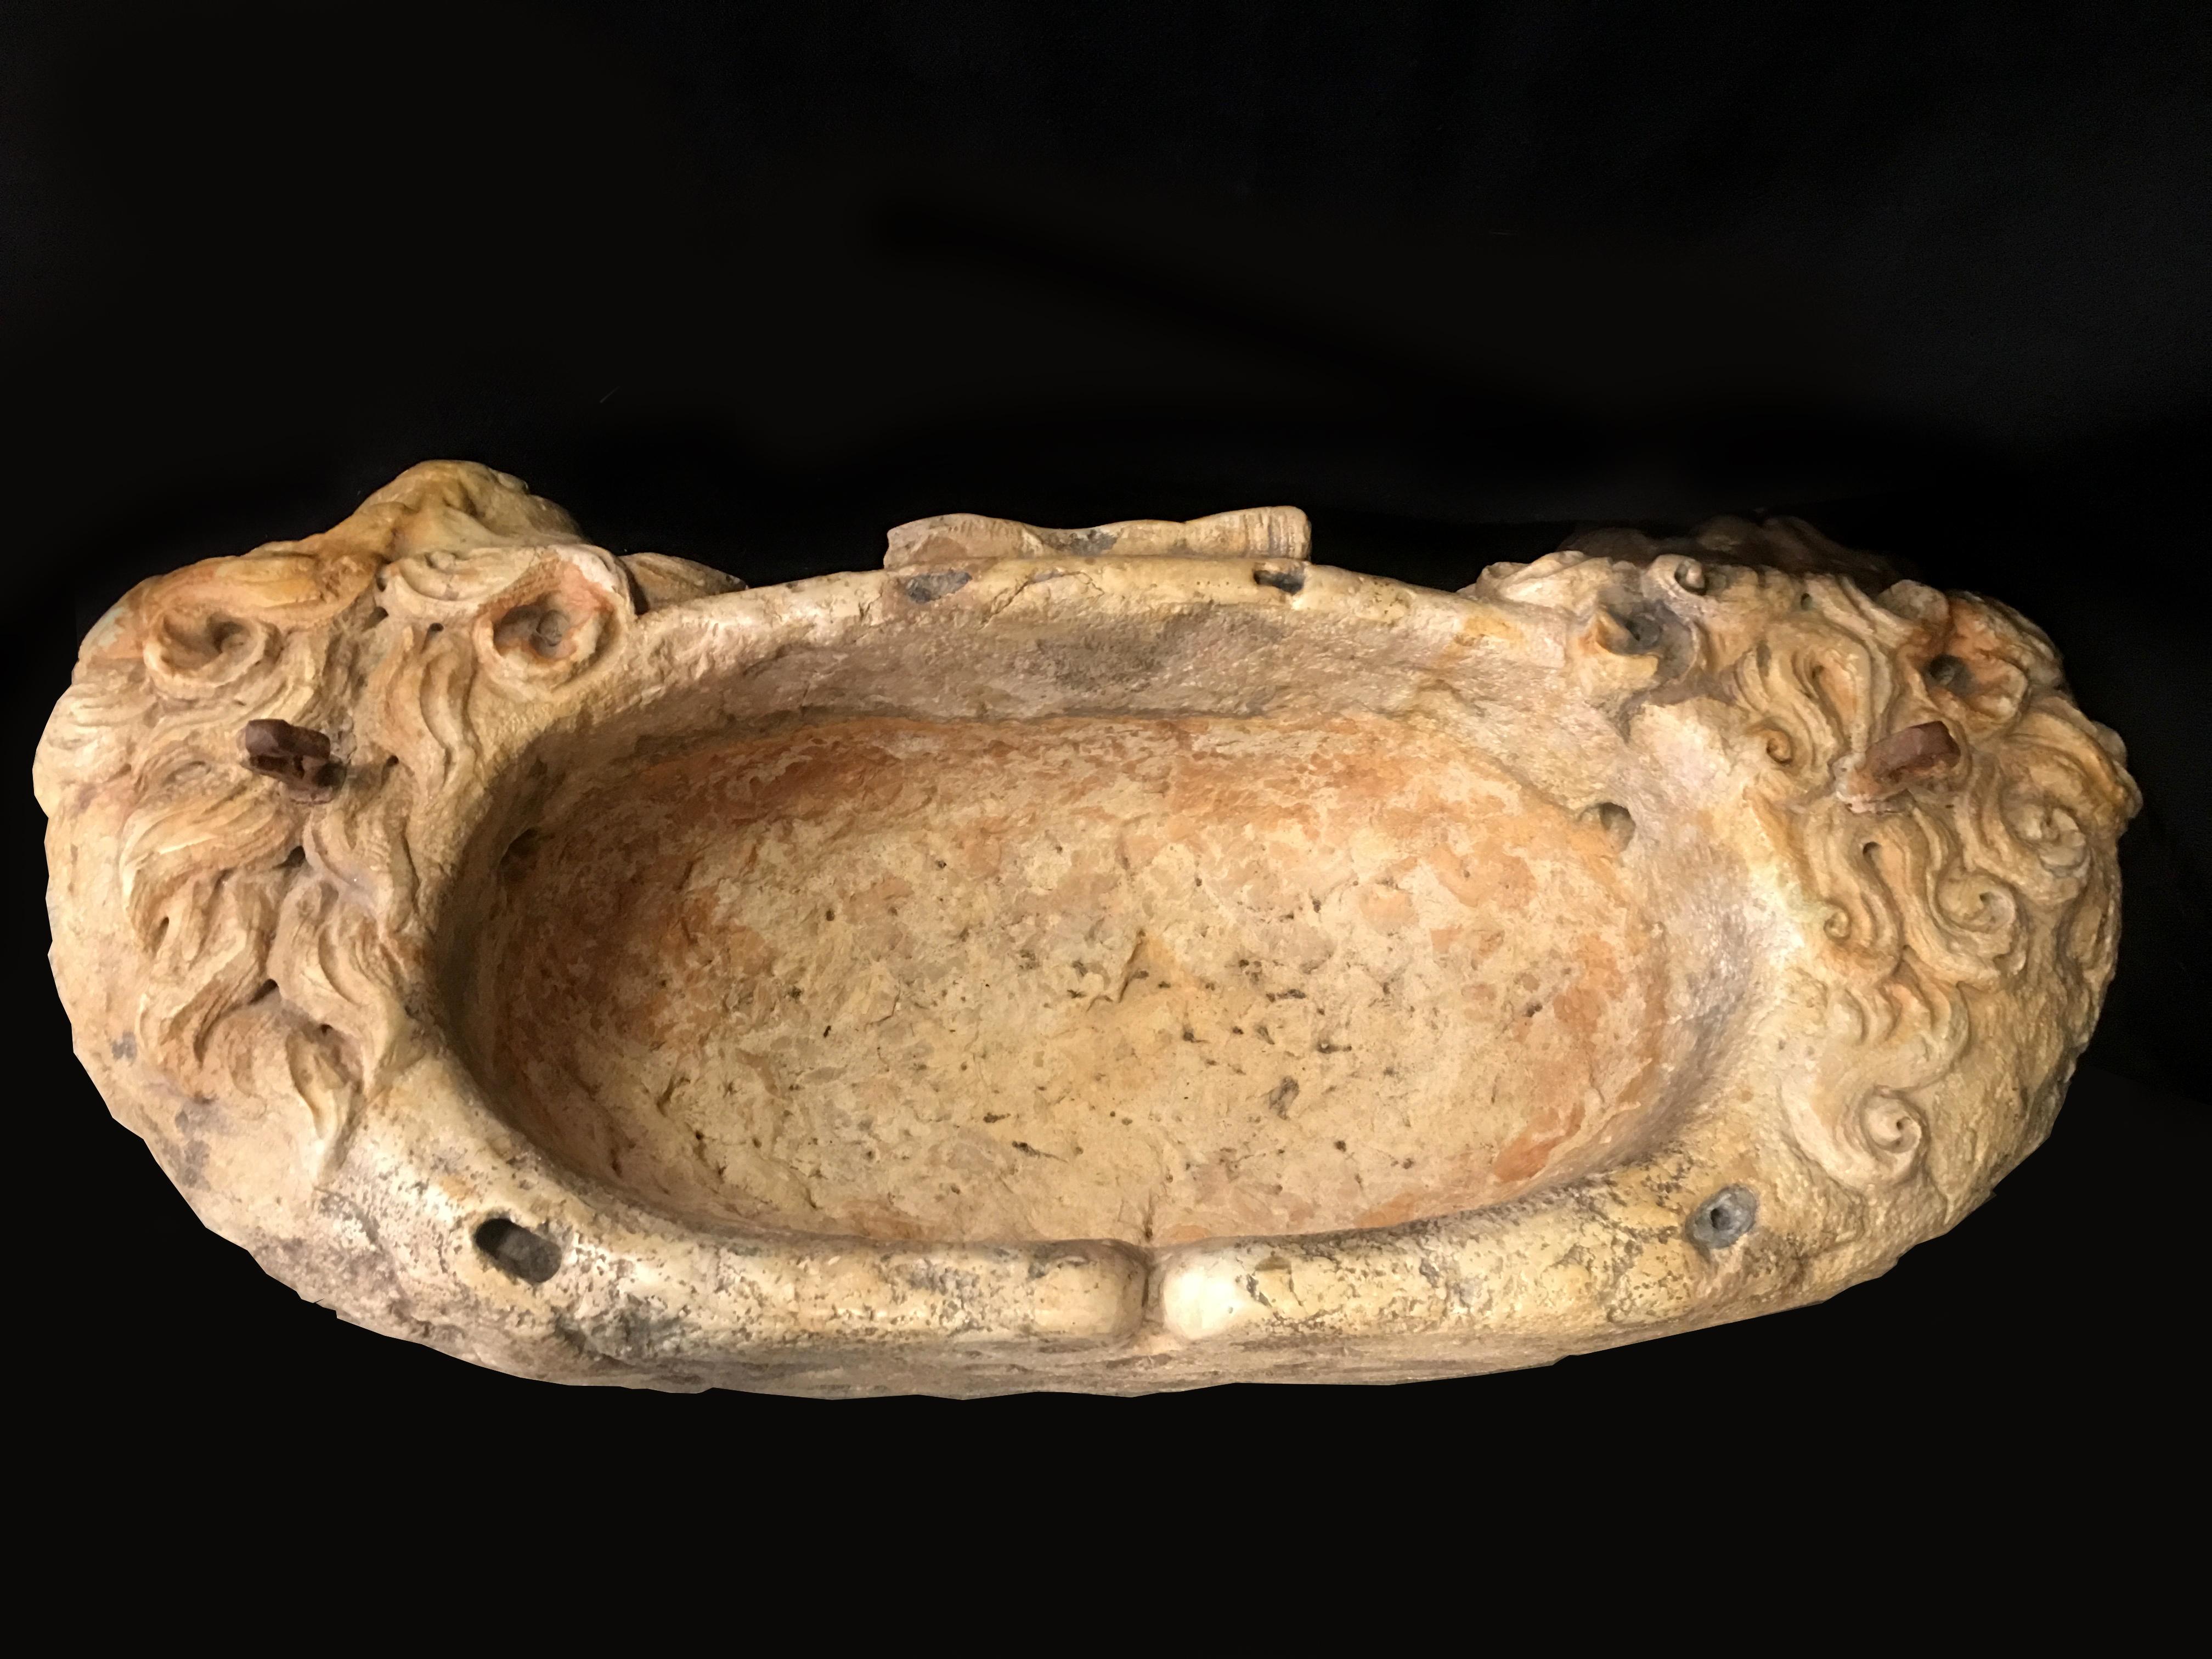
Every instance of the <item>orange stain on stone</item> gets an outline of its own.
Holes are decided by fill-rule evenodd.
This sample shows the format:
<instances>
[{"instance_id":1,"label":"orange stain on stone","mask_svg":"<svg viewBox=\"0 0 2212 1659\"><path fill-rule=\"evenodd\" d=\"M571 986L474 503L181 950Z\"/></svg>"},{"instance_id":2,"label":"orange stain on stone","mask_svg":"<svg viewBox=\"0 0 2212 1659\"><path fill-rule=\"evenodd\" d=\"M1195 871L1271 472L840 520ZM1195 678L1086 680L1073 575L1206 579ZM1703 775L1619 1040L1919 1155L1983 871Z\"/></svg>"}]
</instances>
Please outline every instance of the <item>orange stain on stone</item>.
<instances>
[{"instance_id":1,"label":"orange stain on stone","mask_svg":"<svg viewBox=\"0 0 2212 1659\"><path fill-rule=\"evenodd\" d=\"M577 1165L707 1218L898 1238L1125 1237L1152 1242L1380 1224L1480 1206L1587 1157L1611 1115L1644 1104L1629 1081L1662 1047L1662 963L1614 872L1614 849L1448 735L1369 716L1305 726L1225 720L1045 720L1013 727L869 718L724 744L643 766L544 831L493 917L501 960L486 1062L508 1109ZM1597 1090L1607 1110L1539 1109Z\"/></svg>"}]
</instances>

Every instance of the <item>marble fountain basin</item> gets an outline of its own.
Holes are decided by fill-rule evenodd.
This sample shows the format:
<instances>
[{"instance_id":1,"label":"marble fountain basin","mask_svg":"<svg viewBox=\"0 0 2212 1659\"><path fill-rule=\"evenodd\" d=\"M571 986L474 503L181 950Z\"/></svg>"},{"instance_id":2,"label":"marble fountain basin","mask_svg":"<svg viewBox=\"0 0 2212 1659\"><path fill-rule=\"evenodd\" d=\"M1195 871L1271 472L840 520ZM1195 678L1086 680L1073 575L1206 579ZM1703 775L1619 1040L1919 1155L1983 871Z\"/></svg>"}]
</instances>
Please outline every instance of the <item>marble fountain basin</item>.
<instances>
[{"instance_id":1,"label":"marble fountain basin","mask_svg":"<svg viewBox=\"0 0 2212 1659\"><path fill-rule=\"evenodd\" d=\"M1516 1367L1825 1298L1956 1222L2046 1133L2111 974L2118 904L2112 844L2136 801L2118 740L2074 708L2045 636L2000 604L1893 580L1794 520L1721 520L1673 542L1612 532L1447 594L1310 563L1304 515L1285 507L1060 532L957 514L895 529L884 568L757 589L678 559L608 554L505 474L442 462L409 471L332 531L142 583L94 628L39 751L58 979L87 1069L209 1225L347 1319L514 1373L557 1381L824 1395L1144 1392L1237 1380L1390 1381Z\"/></svg>"}]
</instances>

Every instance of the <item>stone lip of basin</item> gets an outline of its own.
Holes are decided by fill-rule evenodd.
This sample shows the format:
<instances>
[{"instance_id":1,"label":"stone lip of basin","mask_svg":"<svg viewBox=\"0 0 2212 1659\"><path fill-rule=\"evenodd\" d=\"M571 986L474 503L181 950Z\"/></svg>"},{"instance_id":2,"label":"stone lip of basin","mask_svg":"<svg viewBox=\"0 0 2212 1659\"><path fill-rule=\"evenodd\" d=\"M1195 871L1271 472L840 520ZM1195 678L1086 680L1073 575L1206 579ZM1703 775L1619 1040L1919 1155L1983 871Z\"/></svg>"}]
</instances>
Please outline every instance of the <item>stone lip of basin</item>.
<instances>
[{"instance_id":1,"label":"stone lip of basin","mask_svg":"<svg viewBox=\"0 0 2212 1659\"><path fill-rule=\"evenodd\" d=\"M2117 836L2138 802L2117 739L2073 707L2048 641L2000 604L1897 580L1793 521L1720 520L1675 542L1611 531L1449 595L1309 563L1304 515L1285 507L1065 532L955 515L894 530L884 568L756 589L679 559L607 554L514 479L467 464L416 467L331 532L142 583L94 627L39 750L57 977L87 1069L209 1225L349 1320L517 1374L567 1382L825 1395L1164 1390L1233 1380L1389 1381L1508 1369L1822 1299L1958 1221L2046 1133L2113 965Z\"/></svg>"}]
</instances>

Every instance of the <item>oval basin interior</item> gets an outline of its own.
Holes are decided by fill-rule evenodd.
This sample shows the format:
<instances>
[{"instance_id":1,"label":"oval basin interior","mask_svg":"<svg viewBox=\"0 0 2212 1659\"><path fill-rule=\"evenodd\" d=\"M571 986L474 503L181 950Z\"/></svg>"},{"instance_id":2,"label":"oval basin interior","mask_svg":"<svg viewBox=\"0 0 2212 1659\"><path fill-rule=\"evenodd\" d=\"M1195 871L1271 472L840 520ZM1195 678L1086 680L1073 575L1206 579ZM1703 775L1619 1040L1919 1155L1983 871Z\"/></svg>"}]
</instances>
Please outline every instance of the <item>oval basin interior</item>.
<instances>
[{"instance_id":1,"label":"oval basin interior","mask_svg":"<svg viewBox=\"0 0 2212 1659\"><path fill-rule=\"evenodd\" d=\"M501 858L476 945L472 1060L502 1110L564 1163L665 1211L696 1220L888 1239L1003 1241L1097 1237L1164 1245L1212 1237L1368 1228L1486 1205L1602 1163L1660 1107L1686 1042L1671 1018L1665 926L1622 876L1623 813L1571 811L1530 789L1462 732L1340 708L1301 717L831 718L759 735L736 729L668 756L608 768Z\"/></svg>"}]
</instances>

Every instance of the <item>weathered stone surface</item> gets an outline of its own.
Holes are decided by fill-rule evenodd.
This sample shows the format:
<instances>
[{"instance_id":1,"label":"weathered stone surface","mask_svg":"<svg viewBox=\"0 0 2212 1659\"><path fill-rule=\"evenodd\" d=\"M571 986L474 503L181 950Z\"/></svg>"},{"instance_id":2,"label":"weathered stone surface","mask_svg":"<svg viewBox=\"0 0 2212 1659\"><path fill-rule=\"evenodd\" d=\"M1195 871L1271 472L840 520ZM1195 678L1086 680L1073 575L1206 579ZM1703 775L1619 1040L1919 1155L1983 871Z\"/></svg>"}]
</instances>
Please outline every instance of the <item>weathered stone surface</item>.
<instances>
[{"instance_id":1,"label":"weathered stone surface","mask_svg":"<svg viewBox=\"0 0 2212 1659\"><path fill-rule=\"evenodd\" d=\"M2118 908L2112 843L2136 801L2117 738L2075 709L2045 636L1999 604L1904 582L1794 522L1724 520L1670 543L1613 532L1447 595L1310 563L1304 515L1286 508L1057 532L955 514L892 531L887 568L756 590L679 559L606 554L512 477L443 462L411 470L333 531L143 583L94 628L40 750L58 979L88 1071L207 1222L289 1285L362 1324L520 1374L562 1381L834 1395L1180 1389L1225 1380L1382 1381L1503 1369L1820 1300L1956 1222L2046 1133L2111 972Z\"/></svg>"}]
</instances>

